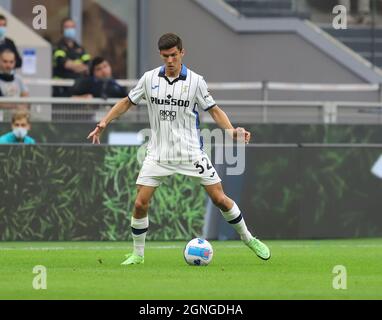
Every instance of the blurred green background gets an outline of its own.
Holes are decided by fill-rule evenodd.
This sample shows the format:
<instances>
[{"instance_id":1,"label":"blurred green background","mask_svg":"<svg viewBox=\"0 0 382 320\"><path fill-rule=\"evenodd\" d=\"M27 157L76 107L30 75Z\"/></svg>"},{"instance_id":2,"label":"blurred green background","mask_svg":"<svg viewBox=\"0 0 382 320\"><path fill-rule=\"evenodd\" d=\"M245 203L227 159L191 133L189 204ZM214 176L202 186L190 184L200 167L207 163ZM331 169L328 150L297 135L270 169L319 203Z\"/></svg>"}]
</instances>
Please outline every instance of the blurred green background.
<instances>
[{"instance_id":1,"label":"blurred green background","mask_svg":"<svg viewBox=\"0 0 382 320\"><path fill-rule=\"evenodd\" d=\"M23 240L130 240L130 220L136 193L135 183L140 167L136 157L138 147L106 147L90 146L0 146L0 188L2 194L0 208L0 239L8 241ZM202 229L206 196L204 190L194 179L178 175L164 181L164 186L156 191L150 210L150 231L147 239L175 240L192 238L199 235Z\"/></svg>"},{"instance_id":2,"label":"blurred green background","mask_svg":"<svg viewBox=\"0 0 382 320\"><path fill-rule=\"evenodd\" d=\"M267 147L251 146L246 149L246 166L244 175L239 179L224 176L225 166L218 166L224 187L231 195L233 186L242 194L236 198L251 231L261 238L276 239L344 238L349 237L382 237L382 181L370 173L371 168L382 152L381 146L367 147L363 143L380 143L381 128L377 126L331 126L313 125L299 126L277 125L257 125L249 128L254 135L254 141L260 143L338 143L351 142L359 144L353 147L285 147L279 146ZM130 240L130 220L136 192L135 182L140 168L136 155L138 147L75 145L41 145L33 146L0 146L0 240ZM192 178L177 175L166 179L163 186L157 190L150 208L150 231L147 239L164 240L188 239L202 235L205 213L220 215L218 211L210 211L207 205L207 197L203 188ZM88 132L94 127L90 124L34 125L32 135L39 140L52 143L65 141L72 143L84 142ZM110 131L135 131L144 127L123 123L111 125Z\"/></svg>"}]
</instances>

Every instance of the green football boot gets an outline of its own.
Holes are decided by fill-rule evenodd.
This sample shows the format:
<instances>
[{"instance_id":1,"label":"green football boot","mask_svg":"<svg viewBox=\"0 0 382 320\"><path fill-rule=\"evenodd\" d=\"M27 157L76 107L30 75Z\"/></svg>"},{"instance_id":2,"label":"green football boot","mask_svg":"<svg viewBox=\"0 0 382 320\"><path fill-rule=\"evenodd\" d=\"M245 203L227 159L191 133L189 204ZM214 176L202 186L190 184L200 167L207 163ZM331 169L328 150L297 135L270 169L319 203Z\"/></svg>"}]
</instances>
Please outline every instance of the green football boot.
<instances>
[{"instance_id":1,"label":"green football boot","mask_svg":"<svg viewBox=\"0 0 382 320\"><path fill-rule=\"evenodd\" d=\"M122 261L121 265L143 264L144 262L144 257L142 256L137 255L133 253L126 255L126 259L127 258L123 263Z\"/></svg>"},{"instance_id":2,"label":"green football boot","mask_svg":"<svg viewBox=\"0 0 382 320\"><path fill-rule=\"evenodd\" d=\"M255 252L258 257L264 260L269 260L271 256L271 253L269 248L263 243L259 240L255 238L254 238L247 243L246 244L251 250Z\"/></svg>"}]
</instances>

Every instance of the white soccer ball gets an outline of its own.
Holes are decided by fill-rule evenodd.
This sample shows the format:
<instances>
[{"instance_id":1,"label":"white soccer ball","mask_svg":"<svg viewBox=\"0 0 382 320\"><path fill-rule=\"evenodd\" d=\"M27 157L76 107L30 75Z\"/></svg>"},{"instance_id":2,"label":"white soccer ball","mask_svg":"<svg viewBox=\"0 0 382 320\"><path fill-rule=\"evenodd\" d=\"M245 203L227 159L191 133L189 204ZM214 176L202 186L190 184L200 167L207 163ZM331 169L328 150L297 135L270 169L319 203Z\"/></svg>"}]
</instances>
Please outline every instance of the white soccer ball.
<instances>
[{"instance_id":1,"label":"white soccer ball","mask_svg":"<svg viewBox=\"0 0 382 320\"><path fill-rule=\"evenodd\" d=\"M190 265L200 266L204 266L208 265L211 261L213 256L213 249L211 245L207 240L199 238L195 238L188 242L184 250L184 258L186 262Z\"/></svg>"}]
</instances>

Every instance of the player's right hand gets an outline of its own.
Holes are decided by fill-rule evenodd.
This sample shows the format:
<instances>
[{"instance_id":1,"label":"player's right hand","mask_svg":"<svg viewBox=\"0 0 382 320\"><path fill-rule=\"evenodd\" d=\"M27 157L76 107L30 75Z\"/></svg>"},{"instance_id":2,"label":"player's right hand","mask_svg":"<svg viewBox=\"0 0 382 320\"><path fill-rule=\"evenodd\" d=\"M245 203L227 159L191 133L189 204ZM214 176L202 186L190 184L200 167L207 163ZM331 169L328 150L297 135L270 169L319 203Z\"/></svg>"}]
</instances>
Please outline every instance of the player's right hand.
<instances>
[{"instance_id":1,"label":"player's right hand","mask_svg":"<svg viewBox=\"0 0 382 320\"><path fill-rule=\"evenodd\" d=\"M100 137L103 131L106 127L106 124L102 122L100 122L92 132L88 135L87 139L92 139L92 144L100 144Z\"/></svg>"}]
</instances>

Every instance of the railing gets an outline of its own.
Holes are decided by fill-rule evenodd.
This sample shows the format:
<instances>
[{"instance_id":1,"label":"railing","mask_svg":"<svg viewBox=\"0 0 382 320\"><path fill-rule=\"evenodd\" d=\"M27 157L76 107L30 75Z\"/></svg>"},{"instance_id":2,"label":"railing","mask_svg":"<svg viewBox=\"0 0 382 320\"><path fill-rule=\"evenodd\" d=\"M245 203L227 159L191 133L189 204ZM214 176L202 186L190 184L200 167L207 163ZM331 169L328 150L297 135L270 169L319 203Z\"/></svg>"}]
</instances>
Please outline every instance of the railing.
<instances>
[{"instance_id":1,"label":"railing","mask_svg":"<svg viewBox=\"0 0 382 320\"><path fill-rule=\"evenodd\" d=\"M219 95L220 91L225 97L229 93L244 91L254 93L259 98L241 99L217 99L217 104L223 107L233 122L240 123L323 123L378 124L382 123L382 84L320 84L269 82L243 82L209 83L209 88ZM0 121L9 121L13 110L17 107L30 109L33 121L74 122L98 122L118 100L114 99L49 98L45 97L31 97L29 98L0 98ZM290 93L318 93L321 97L329 96L332 92L353 95L361 92L369 98L373 95L374 102L366 101L351 102L340 99L320 99L319 101L290 99L271 99L272 94L281 92ZM146 108L136 107L120 118L124 121L145 123L149 121ZM73 86L73 80L31 79L25 79L29 85L44 86ZM117 80L121 85L131 88L136 84L137 80L127 79L129 80ZM213 119L206 113L200 112L203 122L209 122Z\"/></svg>"},{"instance_id":2,"label":"railing","mask_svg":"<svg viewBox=\"0 0 382 320\"><path fill-rule=\"evenodd\" d=\"M330 84L304 83L294 83L259 81L254 82L209 82L208 85L209 89L218 91L227 90L250 90L263 92L262 96L267 97L270 91L319 91L323 92L327 91L336 92L382 92L382 84L367 84L363 83L355 84L342 84L334 83ZM72 87L75 81L67 79L63 80L39 78L25 78L24 83L30 86L49 86L51 87L58 86ZM136 79L120 79L116 81L121 85L130 89L137 84L138 80ZM379 100L382 102L382 93Z\"/></svg>"},{"instance_id":3,"label":"railing","mask_svg":"<svg viewBox=\"0 0 382 320\"><path fill-rule=\"evenodd\" d=\"M382 103L376 102L307 101L270 101L248 100L216 100L217 104L223 107L233 123L305 123L350 124L382 124ZM1 98L0 103L0 121L9 121L13 110L17 107L30 110L33 121L64 122L98 122L118 100L88 99L90 100L65 98ZM133 108L118 120L141 123L149 122L147 108L139 106ZM201 117L203 122L211 122L212 120L208 113L200 112Z\"/></svg>"}]
</instances>

